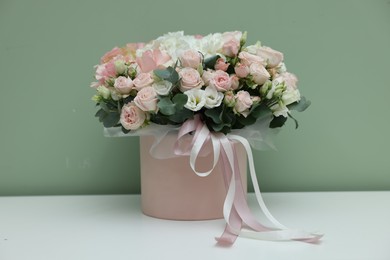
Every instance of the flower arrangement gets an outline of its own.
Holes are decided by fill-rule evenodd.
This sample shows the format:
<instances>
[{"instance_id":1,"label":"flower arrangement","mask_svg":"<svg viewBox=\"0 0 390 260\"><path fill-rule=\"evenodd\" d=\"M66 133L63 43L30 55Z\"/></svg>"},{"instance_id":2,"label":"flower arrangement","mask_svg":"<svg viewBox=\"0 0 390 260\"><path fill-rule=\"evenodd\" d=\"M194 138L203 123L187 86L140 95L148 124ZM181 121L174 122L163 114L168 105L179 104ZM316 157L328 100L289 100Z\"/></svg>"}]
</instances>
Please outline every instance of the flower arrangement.
<instances>
[{"instance_id":1,"label":"flower arrangement","mask_svg":"<svg viewBox=\"0 0 390 260\"><path fill-rule=\"evenodd\" d=\"M101 58L100 64L96 66L96 81L91 84L98 92L92 98L100 108L96 114L109 136L128 136L148 134L156 137L153 147L159 145L168 132L172 131L177 135L173 150L166 148L166 154L174 152L174 156L189 156L189 164L195 174L202 177L209 176L221 158L221 171L227 190L223 208L223 214L226 224L225 232L216 240L222 244L233 244L238 235L257 239L276 240L298 240L315 244L323 235L289 229L276 220L267 209L261 196L257 181L251 147L259 148L256 143L263 141L268 129L282 127L288 118L292 118L298 128L297 120L291 115L291 110L303 111L311 104L300 93L297 87L297 77L287 71L282 53L257 43L245 47L246 33L235 31L202 36L198 35L185 35L181 32L168 33L148 43L131 43L121 48L115 47ZM267 227L258 222L250 212L245 196L234 141L242 144L248 157L249 170L257 200L260 207L274 227ZM206 143L210 143L213 156L212 168L205 172L198 172L195 167L196 161ZM189 145L180 146L184 137L190 138ZM252 231L242 231L243 223Z\"/></svg>"},{"instance_id":2,"label":"flower arrangement","mask_svg":"<svg viewBox=\"0 0 390 260\"><path fill-rule=\"evenodd\" d=\"M273 118L268 127L273 128L282 127L288 118L292 118L298 128L298 124L291 114L291 110L304 111L311 104L300 93L297 87L297 77L286 70L283 54L269 47L263 46L258 42L253 45L245 46L247 32L235 32L215 33L204 36L196 35L184 35L183 32L168 33L148 43L131 43L121 48L115 47L101 58L100 64L96 66L95 81L90 85L98 91L92 98L100 108L95 115L105 127L121 127L124 133L147 126L151 123L166 125L180 125L197 114L212 132L228 133L233 129L239 129L255 123L257 119L266 114L272 114Z\"/></svg>"}]
</instances>

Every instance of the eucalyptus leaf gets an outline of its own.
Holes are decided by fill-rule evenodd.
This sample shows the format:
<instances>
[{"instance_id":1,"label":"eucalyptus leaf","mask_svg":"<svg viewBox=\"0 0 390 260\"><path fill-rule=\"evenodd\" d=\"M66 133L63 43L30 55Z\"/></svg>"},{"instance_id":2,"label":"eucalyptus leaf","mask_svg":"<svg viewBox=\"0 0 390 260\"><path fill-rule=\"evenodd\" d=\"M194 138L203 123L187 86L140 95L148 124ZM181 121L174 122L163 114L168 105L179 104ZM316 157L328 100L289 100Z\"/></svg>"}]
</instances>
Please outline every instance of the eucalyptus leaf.
<instances>
[{"instance_id":1,"label":"eucalyptus leaf","mask_svg":"<svg viewBox=\"0 0 390 260\"><path fill-rule=\"evenodd\" d=\"M304 96L302 96L299 102L296 102L291 104L287 106L289 110L295 110L299 112L303 112L305 110L311 105L311 101L306 99Z\"/></svg>"},{"instance_id":2,"label":"eucalyptus leaf","mask_svg":"<svg viewBox=\"0 0 390 260\"><path fill-rule=\"evenodd\" d=\"M111 113L107 113L107 114L103 119L102 121L104 126L107 127L112 127L116 126L119 122L120 118L120 115L116 112L109 112Z\"/></svg>"},{"instance_id":3,"label":"eucalyptus leaf","mask_svg":"<svg viewBox=\"0 0 390 260\"><path fill-rule=\"evenodd\" d=\"M179 93L175 95L172 100L176 107L176 111L183 109L184 105L187 103L188 97L187 95L180 93Z\"/></svg>"},{"instance_id":4,"label":"eucalyptus leaf","mask_svg":"<svg viewBox=\"0 0 390 260\"><path fill-rule=\"evenodd\" d=\"M214 69L216 62L220 57L219 55L215 55L215 56L210 57L204 60L204 65L206 71L207 68L211 69Z\"/></svg>"},{"instance_id":5,"label":"eucalyptus leaf","mask_svg":"<svg viewBox=\"0 0 390 260\"><path fill-rule=\"evenodd\" d=\"M179 75L177 71L173 68L172 67L168 67L167 69L170 73L170 75L168 79L165 79L171 82L172 84L176 84L179 80Z\"/></svg>"},{"instance_id":6,"label":"eucalyptus leaf","mask_svg":"<svg viewBox=\"0 0 390 260\"><path fill-rule=\"evenodd\" d=\"M279 117L274 117L272 121L270 123L269 127L271 128L275 128L282 127L285 123L287 121L287 117L281 116L277 116Z\"/></svg>"},{"instance_id":7,"label":"eucalyptus leaf","mask_svg":"<svg viewBox=\"0 0 390 260\"><path fill-rule=\"evenodd\" d=\"M169 121L166 116L161 115L163 114L158 113L156 114L151 114L151 116L150 121L155 123L158 124L162 125L166 125L170 122Z\"/></svg>"},{"instance_id":8,"label":"eucalyptus leaf","mask_svg":"<svg viewBox=\"0 0 390 260\"><path fill-rule=\"evenodd\" d=\"M104 117L107 116L107 112L103 109L102 108L100 109L96 112L95 117L98 117L100 122L102 122Z\"/></svg>"},{"instance_id":9,"label":"eucalyptus leaf","mask_svg":"<svg viewBox=\"0 0 390 260\"><path fill-rule=\"evenodd\" d=\"M297 120L289 113L288 112L288 116L292 119L293 119L293 120L295 123L295 129L297 129L299 125Z\"/></svg>"},{"instance_id":10,"label":"eucalyptus leaf","mask_svg":"<svg viewBox=\"0 0 390 260\"><path fill-rule=\"evenodd\" d=\"M164 80L166 80L172 83L172 84L176 84L177 83L179 79L179 75L175 69L176 68L171 67L167 67L169 68L160 70L162 69L155 70L153 71L156 76Z\"/></svg>"},{"instance_id":11,"label":"eucalyptus leaf","mask_svg":"<svg viewBox=\"0 0 390 260\"><path fill-rule=\"evenodd\" d=\"M213 122L217 124L221 124L222 123L221 114L222 113L221 109L217 108L213 108L215 109L209 109L205 110L204 114L211 119L212 119Z\"/></svg>"},{"instance_id":12,"label":"eucalyptus leaf","mask_svg":"<svg viewBox=\"0 0 390 260\"><path fill-rule=\"evenodd\" d=\"M257 105L252 107L250 113L250 115L257 119L258 118L264 117L272 114L272 112L269 108L265 103L261 103Z\"/></svg>"},{"instance_id":13,"label":"eucalyptus leaf","mask_svg":"<svg viewBox=\"0 0 390 260\"><path fill-rule=\"evenodd\" d=\"M249 125L254 124L256 122L256 118L250 115L249 115L246 117L245 117L241 115L236 119L240 122L240 123L246 126Z\"/></svg>"},{"instance_id":14,"label":"eucalyptus leaf","mask_svg":"<svg viewBox=\"0 0 390 260\"><path fill-rule=\"evenodd\" d=\"M161 70L159 69L160 70L155 70L153 71L156 76L162 79L166 79L165 80L169 78L171 73L166 69Z\"/></svg>"},{"instance_id":15,"label":"eucalyptus leaf","mask_svg":"<svg viewBox=\"0 0 390 260\"><path fill-rule=\"evenodd\" d=\"M125 129L122 125L121 129L124 134L126 134L130 132L132 130L129 130Z\"/></svg>"},{"instance_id":16,"label":"eucalyptus leaf","mask_svg":"<svg viewBox=\"0 0 390 260\"><path fill-rule=\"evenodd\" d=\"M216 132L220 132L225 126L222 124L217 124L213 122L210 122L209 126L210 126L212 130Z\"/></svg>"},{"instance_id":17,"label":"eucalyptus leaf","mask_svg":"<svg viewBox=\"0 0 390 260\"><path fill-rule=\"evenodd\" d=\"M193 112L187 109L182 109L178 111L177 110L175 114L169 116L168 119L173 122L176 123L182 123L188 119L193 117Z\"/></svg>"},{"instance_id":18,"label":"eucalyptus leaf","mask_svg":"<svg viewBox=\"0 0 390 260\"><path fill-rule=\"evenodd\" d=\"M158 103L157 104L158 107L160 112L164 115L169 116L174 114L176 110L175 108L175 104L171 101L169 97L160 97L160 99Z\"/></svg>"}]
</instances>

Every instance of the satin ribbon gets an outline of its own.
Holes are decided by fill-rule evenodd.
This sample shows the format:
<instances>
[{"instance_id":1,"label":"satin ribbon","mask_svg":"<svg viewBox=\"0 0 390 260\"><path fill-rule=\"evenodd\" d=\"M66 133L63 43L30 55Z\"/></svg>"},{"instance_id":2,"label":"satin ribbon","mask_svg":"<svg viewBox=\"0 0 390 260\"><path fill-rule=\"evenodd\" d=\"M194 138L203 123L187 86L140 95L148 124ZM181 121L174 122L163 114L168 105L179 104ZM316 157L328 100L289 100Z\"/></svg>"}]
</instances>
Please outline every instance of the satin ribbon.
<instances>
[{"instance_id":1,"label":"satin ribbon","mask_svg":"<svg viewBox=\"0 0 390 260\"><path fill-rule=\"evenodd\" d=\"M178 135L177 140L174 146L174 151L176 155L190 155L190 165L195 174L201 177L205 177L211 173L217 164L218 160L222 158L222 164L225 184L227 188L227 192L223 208L223 213L226 224L225 229L221 236L216 238L217 242L222 245L230 245L234 243L238 236L262 240L284 241L289 240L294 240L312 243L317 243L323 235L288 228L275 219L266 206L261 194L255 170L251 147L247 139L241 136L232 134L225 135L221 133L214 132L210 132L208 128L201 120L199 116L195 116L193 120L187 120L180 129ZM238 142L242 144L246 151L249 164L249 170L258 204L268 221L272 223L274 227L268 227L261 224L254 216L248 206L241 177L236 151L234 146L234 142ZM203 172L197 171L195 165L202 148L210 141L212 145L212 152L214 157L213 164L210 170ZM188 134L192 136L191 143L183 147L181 142L184 137L188 137ZM247 229L243 229L244 224Z\"/></svg>"}]
</instances>

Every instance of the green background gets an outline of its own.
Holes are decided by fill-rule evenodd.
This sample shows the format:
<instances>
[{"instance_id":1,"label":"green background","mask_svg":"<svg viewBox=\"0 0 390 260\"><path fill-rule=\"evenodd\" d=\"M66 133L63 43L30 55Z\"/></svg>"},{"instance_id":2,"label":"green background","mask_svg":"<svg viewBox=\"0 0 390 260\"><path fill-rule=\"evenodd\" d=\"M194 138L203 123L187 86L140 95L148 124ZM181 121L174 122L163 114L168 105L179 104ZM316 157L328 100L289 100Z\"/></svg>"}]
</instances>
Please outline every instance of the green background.
<instances>
[{"instance_id":1,"label":"green background","mask_svg":"<svg viewBox=\"0 0 390 260\"><path fill-rule=\"evenodd\" d=\"M301 125L296 131L291 120L274 140L277 151L253 152L262 191L390 190L390 137L390 102L390 4L390 0L352 1L292 1L288 0L260 1L215 1L209 0L187 1L167 1L145 0L139 1L23 0L0 0L0 7L0 195L77 194L136 193L140 192L138 138L104 138L101 124L93 117L96 109L90 98L95 92L88 86L93 80L93 67L106 51L129 42L146 42L168 31L184 30L188 34L199 34L235 30L248 30L248 44L261 40L263 44L283 52L288 70L298 75L300 91L313 102L308 112L295 114Z\"/></svg>"}]
</instances>

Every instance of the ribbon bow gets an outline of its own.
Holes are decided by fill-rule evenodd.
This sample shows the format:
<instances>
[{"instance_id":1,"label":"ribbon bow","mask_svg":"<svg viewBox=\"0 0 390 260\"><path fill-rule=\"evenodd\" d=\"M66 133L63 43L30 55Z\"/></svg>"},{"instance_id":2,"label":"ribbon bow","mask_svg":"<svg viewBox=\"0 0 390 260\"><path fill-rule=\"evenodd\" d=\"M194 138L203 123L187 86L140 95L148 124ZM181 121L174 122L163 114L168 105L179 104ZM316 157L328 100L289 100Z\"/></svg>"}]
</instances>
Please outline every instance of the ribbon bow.
<instances>
[{"instance_id":1,"label":"ribbon bow","mask_svg":"<svg viewBox=\"0 0 390 260\"><path fill-rule=\"evenodd\" d=\"M311 233L299 230L289 229L274 218L267 208L262 197L258 183L254 165L253 156L249 142L244 138L238 135L230 134L226 135L216 132L210 132L208 128L202 121L199 116L195 116L193 120L187 120L180 128L175 146L175 155L190 155L190 168L199 176L204 177L208 175L212 172L220 158L222 159L224 180L227 188L227 194L224 202L223 213L226 224L225 229L221 236L216 238L218 244L225 245L230 245L234 243L238 236L246 237L255 239L279 241L294 240L312 243L317 243L323 235ZM240 142L244 147L246 151L249 164L250 173L257 201L262 211L267 218L274 226L273 228L262 225L254 216L248 206L241 178L236 151L233 143L236 141ZM203 172L198 172L195 167L196 161L203 146L211 141L214 159L212 167L209 171ZM192 134L191 144L183 148L180 144L181 139L188 134ZM244 223L249 230L243 230Z\"/></svg>"}]
</instances>

